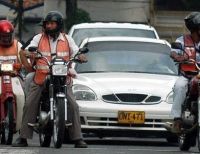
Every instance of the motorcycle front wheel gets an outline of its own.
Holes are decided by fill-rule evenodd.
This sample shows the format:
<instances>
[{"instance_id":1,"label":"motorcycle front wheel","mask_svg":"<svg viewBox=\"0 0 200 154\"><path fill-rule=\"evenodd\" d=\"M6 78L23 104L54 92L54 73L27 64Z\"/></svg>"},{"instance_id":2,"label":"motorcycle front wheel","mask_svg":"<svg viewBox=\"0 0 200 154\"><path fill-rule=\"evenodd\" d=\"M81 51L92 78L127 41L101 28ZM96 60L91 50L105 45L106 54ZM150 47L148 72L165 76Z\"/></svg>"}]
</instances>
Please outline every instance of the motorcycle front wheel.
<instances>
[{"instance_id":1,"label":"motorcycle front wheel","mask_svg":"<svg viewBox=\"0 0 200 154\"><path fill-rule=\"evenodd\" d=\"M54 113L53 130L53 135L54 147L56 148L60 148L62 145L64 136L65 128L65 105L64 98L57 98L55 103L54 101Z\"/></svg>"},{"instance_id":2,"label":"motorcycle front wheel","mask_svg":"<svg viewBox=\"0 0 200 154\"><path fill-rule=\"evenodd\" d=\"M12 144L13 136L14 128L14 124L13 120L14 122L13 107L13 102L10 100L8 100L5 104L5 108L6 114L5 121L2 127L1 142L1 144L5 144L10 145Z\"/></svg>"},{"instance_id":3,"label":"motorcycle front wheel","mask_svg":"<svg viewBox=\"0 0 200 154\"><path fill-rule=\"evenodd\" d=\"M199 123L197 129L198 133L197 131L197 135L198 143L197 141L198 145L198 149L200 152L200 125Z\"/></svg>"}]
</instances>

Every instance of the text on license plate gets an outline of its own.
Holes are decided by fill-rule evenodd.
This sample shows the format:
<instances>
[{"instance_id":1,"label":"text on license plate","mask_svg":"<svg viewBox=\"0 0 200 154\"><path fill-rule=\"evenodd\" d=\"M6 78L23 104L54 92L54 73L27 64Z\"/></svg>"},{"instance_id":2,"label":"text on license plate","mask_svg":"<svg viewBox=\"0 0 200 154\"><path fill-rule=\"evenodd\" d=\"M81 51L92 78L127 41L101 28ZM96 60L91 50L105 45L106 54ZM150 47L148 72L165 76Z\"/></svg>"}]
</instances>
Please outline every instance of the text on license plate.
<instances>
[{"instance_id":1,"label":"text on license plate","mask_svg":"<svg viewBox=\"0 0 200 154\"><path fill-rule=\"evenodd\" d=\"M119 111L118 114L118 123L125 123L140 124L144 124L145 120L145 112L143 111Z\"/></svg>"}]
</instances>

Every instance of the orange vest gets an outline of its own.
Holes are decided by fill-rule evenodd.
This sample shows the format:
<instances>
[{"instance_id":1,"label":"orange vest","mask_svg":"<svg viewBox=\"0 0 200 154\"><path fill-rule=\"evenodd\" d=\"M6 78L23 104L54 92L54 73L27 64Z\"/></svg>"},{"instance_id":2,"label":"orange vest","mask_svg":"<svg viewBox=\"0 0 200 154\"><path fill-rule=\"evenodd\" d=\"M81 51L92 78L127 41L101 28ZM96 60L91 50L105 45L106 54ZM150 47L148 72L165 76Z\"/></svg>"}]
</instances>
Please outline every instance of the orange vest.
<instances>
[{"instance_id":1,"label":"orange vest","mask_svg":"<svg viewBox=\"0 0 200 154\"><path fill-rule=\"evenodd\" d=\"M189 59L192 59L196 60L196 52L194 43L191 37L191 35L185 35L184 38L184 51L189 55ZM184 64L180 64L180 68L181 72L185 73L184 74L186 73L187 75L187 72L193 72L197 71L195 64L192 63L190 64L187 63L187 64L182 63Z\"/></svg>"},{"instance_id":2,"label":"orange vest","mask_svg":"<svg viewBox=\"0 0 200 154\"><path fill-rule=\"evenodd\" d=\"M38 59L36 62L36 71L34 79L34 82L39 85L42 85L44 82L49 71L49 67L47 63L43 60L45 59ZM70 59L70 51L69 44L65 35L66 34L62 34L65 39L64 41L62 40L58 40L56 47L56 55L59 57L65 58L63 59L67 61ZM43 33L39 42L38 49L42 54L43 56L47 57L48 60L51 61L51 51L49 39L47 35Z\"/></svg>"},{"instance_id":3,"label":"orange vest","mask_svg":"<svg viewBox=\"0 0 200 154\"><path fill-rule=\"evenodd\" d=\"M5 62L10 62L14 64L14 69L17 71L19 71L21 67L21 66L18 56L18 41L14 39L14 40L13 44L9 47L6 47L0 46L0 63Z\"/></svg>"}]
</instances>

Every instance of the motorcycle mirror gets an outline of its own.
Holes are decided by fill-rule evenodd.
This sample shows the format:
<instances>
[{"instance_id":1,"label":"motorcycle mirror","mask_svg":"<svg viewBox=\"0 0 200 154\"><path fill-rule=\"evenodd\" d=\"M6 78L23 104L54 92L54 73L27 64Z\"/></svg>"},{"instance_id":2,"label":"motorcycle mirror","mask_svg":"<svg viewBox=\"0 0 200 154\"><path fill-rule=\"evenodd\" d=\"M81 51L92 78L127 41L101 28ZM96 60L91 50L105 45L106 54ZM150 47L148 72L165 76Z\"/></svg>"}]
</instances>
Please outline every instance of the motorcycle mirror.
<instances>
[{"instance_id":1,"label":"motorcycle mirror","mask_svg":"<svg viewBox=\"0 0 200 154\"><path fill-rule=\"evenodd\" d=\"M79 51L81 54L84 54L88 52L90 50L86 47L82 47L84 48L80 48Z\"/></svg>"},{"instance_id":2,"label":"motorcycle mirror","mask_svg":"<svg viewBox=\"0 0 200 154\"><path fill-rule=\"evenodd\" d=\"M33 52L37 51L37 47L33 46L32 46L28 48L28 51Z\"/></svg>"},{"instance_id":3,"label":"motorcycle mirror","mask_svg":"<svg viewBox=\"0 0 200 154\"><path fill-rule=\"evenodd\" d=\"M174 49L184 50L183 49L182 44L178 42L172 42L171 44L171 48Z\"/></svg>"}]
</instances>

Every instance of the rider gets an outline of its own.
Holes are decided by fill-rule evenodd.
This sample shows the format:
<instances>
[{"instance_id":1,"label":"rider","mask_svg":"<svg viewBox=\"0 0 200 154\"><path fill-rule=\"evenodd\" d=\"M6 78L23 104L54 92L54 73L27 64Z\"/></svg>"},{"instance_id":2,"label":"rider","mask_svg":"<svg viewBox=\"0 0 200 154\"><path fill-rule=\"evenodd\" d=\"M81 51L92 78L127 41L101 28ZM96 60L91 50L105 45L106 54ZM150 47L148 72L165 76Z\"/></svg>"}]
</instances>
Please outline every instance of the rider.
<instances>
[{"instance_id":1,"label":"rider","mask_svg":"<svg viewBox=\"0 0 200 154\"><path fill-rule=\"evenodd\" d=\"M185 60L192 59L197 60L197 62L200 62L200 12L193 12L186 16L184 20L185 21L185 25L190 32L190 34L187 34L177 38L176 42L177 42L181 43L182 47L182 48L185 52L183 54L179 54L180 50L175 49L172 49L171 56L174 60L180 62ZM184 64L179 66L181 75L177 80L174 86L174 102L172 106L171 113L174 118L174 122L171 126L167 126L172 132L176 133L180 133L181 129L182 122L181 115L181 108L183 103L186 98L186 94L188 91L188 84L190 80L194 75L188 74L187 75L187 71L195 71L193 66L192 68L190 64Z\"/></svg>"},{"instance_id":2,"label":"rider","mask_svg":"<svg viewBox=\"0 0 200 154\"><path fill-rule=\"evenodd\" d=\"M10 21L6 20L0 20L0 63L6 62L10 62L14 63L14 67L16 75L18 75L20 74L21 64L19 53L20 50L22 45L14 36L14 27ZM19 80L15 80L16 82L15 86L11 88L14 88L12 89L16 96L17 107L16 132L21 127L22 115L23 108L25 100L24 99L23 83L20 77Z\"/></svg>"},{"instance_id":3,"label":"rider","mask_svg":"<svg viewBox=\"0 0 200 154\"><path fill-rule=\"evenodd\" d=\"M34 36L32 40L25 50L20 50L20 54L22 62L27 71L32 72L33 68L27 60L26 58L29 54L28 50L27 52L28 47L33 46L38 47L38 50L43 51L42 54L46 56L50 56L52 52L65 57L72 57L79 50L72 38L63 32L64 24L63 18L61 13L57 11L50 11L46 16L43 21L43 32ZM27 142L27 138L31 139L33 135L33 128L28 126L28 122L34 124L36 120L38 109L39 100L41 95L42 87L43 83L41 81L44 79L41 73L37 73L33 73L34 75L29 75L28 80L30 81L29 85L30 85L27 96L26 95L26 100L23 113L23 118L22 125L19 138L16 141L12 146L19 147L28 146ZM69 132L70 138L75 142L75 148L87 148L87 144L83 140L80 123L79 109L72 92L72 88L68 86L67 95L69 102L69 106L71 114L70 119L73 125L69 127ZM77 57L82 61L86 61L86 58L84 54L82 54Z\"/></svg>"}]
</instances>

